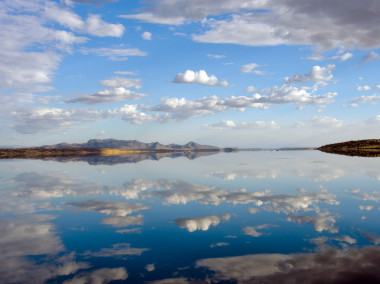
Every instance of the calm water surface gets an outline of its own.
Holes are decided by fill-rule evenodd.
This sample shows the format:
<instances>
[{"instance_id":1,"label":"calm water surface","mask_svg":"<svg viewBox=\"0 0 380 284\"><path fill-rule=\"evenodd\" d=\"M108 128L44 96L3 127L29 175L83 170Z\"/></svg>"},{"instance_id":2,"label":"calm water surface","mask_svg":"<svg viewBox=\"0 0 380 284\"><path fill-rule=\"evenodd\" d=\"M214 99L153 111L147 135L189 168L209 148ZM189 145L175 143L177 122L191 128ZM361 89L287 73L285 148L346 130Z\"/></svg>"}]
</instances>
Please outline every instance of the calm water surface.
<instances>
[{"instance_id":1,"label":"calm water surface","mask_svg":"<svg viewBox=\"0 0 380 284\"><path fill-rule=\"evenodd\" d=\"M78 161L6 160L0 162L0 283L250 283L380 283L380 225L380 158L356 158L326 154L316 151L262 151L254 152L223 153L191 160L183 157L140 161L136 163L110 163Z\"/></svg>"}]
</instances>

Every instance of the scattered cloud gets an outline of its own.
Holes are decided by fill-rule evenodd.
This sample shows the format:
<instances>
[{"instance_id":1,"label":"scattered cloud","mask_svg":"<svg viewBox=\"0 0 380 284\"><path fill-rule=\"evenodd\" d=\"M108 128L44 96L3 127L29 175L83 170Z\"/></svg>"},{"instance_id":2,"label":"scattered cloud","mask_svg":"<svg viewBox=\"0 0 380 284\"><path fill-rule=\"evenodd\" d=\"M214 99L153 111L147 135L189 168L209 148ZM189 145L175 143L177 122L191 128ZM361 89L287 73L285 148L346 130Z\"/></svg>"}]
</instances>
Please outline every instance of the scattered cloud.
<instances>
[{"instance_id":1,"label":"scattered cloud","mask_svg":"<svg viewBox=\"0 0 380 284\"><path fill-rule=\"evenodd\" d=\"M79 203L73 202L67 204L71 206L75 206L83 210L92 211L96 211L107 215L120 216L125 216L141 210L149 209L151 208L143 205L144 204L136 203L109 202L94 200L88 200Z\"/></svg>"},{"instance_id":2,"label":"scattered cloud","mask_svg":"<svg viewBox=\"0 0 380 284\"><path fill-rule=\"evenodd\" d=\"M212 75L208 76L205 70L195 71L190 70L186 70L185 73L178 73L175 78L174 81L176 83L191 83L204 85L213 86L227 86L229 85L227 81L219 81L216 76Z\"/></svg>"},{"instance_id":3,"label":"scattered cloud","mask_svg":"<svg viewBox=\"0 0 380 284\"><path fill-rule=\"evenodd\" d=\"M143 32L141 35L142 39L147 40L151 40L152 38L152 33L151 33L147 31Z\"/></svg>"},{"instance_id":4,"label":"scattered cloud","mask_svg":"<svg viewBox=\"0 0 380 284\"><path fill-rule=\"evenodd\" d=\"M85 256L98 257L107 257L126 256L130 256L135 255L139 256L144 252L149 250L150 249L142 248L131 248L131 245L128 243L120 243L112 245L112 248L104 248L99 251L95 252L90 251L86 251L82 254Z\"/></svg>"},{"instance_id":5,"label":"scattered cloud","mask_svg":"<svg viewBox=\"0 0 380 284\"><path fill-rule=\"evenodd\" d=\"M349 106L352 107L357 107L361 104L369 104L373 105L378 103L380 100L380 95L375 94L373 95L369 95L365 96L365 95L353 98L354 99L351 99Z\"/></svg>"},{"instance_id":6,"label":"scattered cloud","mask_svg":"<svg viewBox=\"0 0 380 284\"><path fill-rule=\"evenodd\" d=\"M216 243L212 243L210 246L210 248L218 247L229 246L229 243L225 242L220 242Z\"/></svg>"},{"instance_id":7,"label":"scattered cloud","mask_svg":"<svg viewBox=\"0 0 380 284\"><path fill-rule=\"evenodd\" d=\"M113 77L115 78L112 78L107 80L103 80L100 82L102 86L109 88L121 88L119 87L132 88L141 89L141 79L135 78Z\"/></svg>"},{"instance_id":8,"label":"scattered cloud","mask_svg":"<svg viewBox=\"0 0 380 284\"><path fill-rule=\"evenodd\" d=\"M353 55L353 54L349 52L347 52L341 55L337 55L332 57L331 59L334 60L338 60L342 62L346 61L354 56Z\"/></svg>"},{"instance_id":9,"label":"scattered cloud","mask_svg":"<svg viewBox=\"0 0 380 284\"><path fill-rule=\"evenodd\" d=\"M368 63L372 61L377 60L380 58L379 54L375 53L377 52L372 51L372 52L362 57L359 63L358 62L358 66L360 66Z\"/></svg>"},{"instance_id":10,"label":"scattered cloud","mask_svg":"<svg viewBox=\"0 0 380 284\"><path fill-rule=\"evenodd\" d=\"M219 59L226 58L226 56L225 55L215 54L208 54L206 55L210 58Z\"/></svg>"},{"instance_id":11,"label":"scattered cloud","mask_svg":"<svg viewBox=\"0 0 380 284\"><path fill-rule=\"evenodd\" d=\"M273 225L263 224L265 225L252 226L248 226L243 228L244 233L247 235L254 237L258 237L262 235L263 235L263 233L256 231L258 230L265 229L273 227Z\"/></svg>"},{"instance_id":12,"label":"scattered cloud","mask_svg":"<svg viewBox=\"0 0 380 284\"><path fill-rule=\"evenodd\" d=\"M263 71L257 70L255 69L261 66L255 63L248 63L250 64L243 65L241 69L239 70L243 73L253 73L257 75L265 75L265 72Z\"/></svg>"},{"instance_id":13,"label":"scattered cloud","mask_svg":"<svg viewBox=\"0 0 380 284\"><path fill-rule=\"evenodd\" d=\"M176 224L177 223L178 227L187 229L189 232L193 232L197 230L200 230L205 231L209 230L210 226L216 226L221 222L219 221L224 220L228 221L231 217L231 214L225 214L221 215L215 215L207 216L196 218L181 218L175 219Z\"/></svg>"},{"instance_id":14,"label":"scattered cloud","mask_svg":"<svg viewBox=\"0 0 380 284\"><path fill-rule=\"evenodd\" d=\"M254 92L258 89L254 86L248 86L246 90L245 88L245 92L250 93Z\"/></svg>"},{"instance_id":15,"label":"scattered cloud","mask_svg":"<svg viewBox=\"0 0 380 284\"><path fill-rule=\"evenodd\" d=\"M128 15L121 15L119 16L120 18L131 19L139 20L145 22L158 24L173 25L180 25L184 23L185 19L182 17L163 17L155 15L151 13L140 13L142 14Z\"/></svg>"},{"instance_id":16,"label":"scattered cloud","mask_svg":"<svg viewBox=\"0 0 380 284\"><path fill-rule=\"evenodd\" d=\"M301 75L297 74L291 77L286 77L285 79L285 83L290 84L288 83L297 82L308 82L310 81L315 82L318 84L326 84L326 82L331 81L333 77L332 72L330 71L335 70L335 65L331 64L332 65L328 65L325 67L321 67L317 65L312 67L312 70L308 73L304 75Z\"/></svg>"},{"instance_id":17,"label":"scattered cloud","mask_svg":"<svg viewBox=\"0 0 380 284\"><path fill-rule=\"evenodd\" d=\"M329 216L329 212L316 212L319 214L316 216L312 216L308 215L304 216L296 216L292 214L288 214L287 219L289 221L295 222L296 223L300 225L304 223L308 223L312 225L317 232L328 231L331 233L336 233L338 232L338 228L334 227L334 225L336 221L334 217L330 215Z\"/></svg>"},{"instance_id":18,"label":"scattered cloud","mask_svg":"<svg viewBox=\"0 0 380 284\"><path fill-rule=\"evenodd\" d=\"M113 48L81 48L80 51L84 54L91 54L91 53L95 54L99 56L104 56L108 57L112 61L124 61L128 59L128 57L133 56L144 56L148 55L144 52L136 48L128 48L117 47Z\"/></svg>"},{"instance_id":19,"label":"scattered cloud","mask_svg":"<svg viewBox=\"0 0 380 284\"><path fill-rule=\"evenodd\" d=\"M367 85L366 85L362 86L359 86L355 89L358 91L369 91L373 89L369 86Z\"/></svg>"},{"instance_id":20,"label":"scattered cloud","mask_svg":"<svg viewBox=\"0 0 380 284\"><path fill-rule=\"evenodd\" d=\"M136 93L122 87L117 88L107 89L93 94L80 96L74 99L68 100L65 102L70 103L81 103L91 105L99 104L104 103L108 103L126 101L135 100L139 100L147 96L146 94Z\"/></svg>"},{"instance_id":21,"label":"scattered cloud","mask_svg":"<svg viewBox=\"0 0 380 284\"><path fill-rule=\"evenodd\" d=\"M45 8L45 15L48 19L53 20L63 26L68 28L73 31L81 33L85 33L96 36L101 37L121 37L124 32L124 26L120 24L111 24L107 23L102 20L100 15L91 14L84 22L80 16L74 13L67 9L63 9L53 2L48 2Z\"/></svg>"},{"instance_id":22,"label":"scattered cloud","mask_svg":"<svg viewBox=\"0 0 380 284\"><path fill-rule=\"evenodd\" d=\"M222 121L211 125L207 124L202 125L203 129L214 130L235 129L240 129L244 130L251 129L249 130L258 129L272 129L279 128L279 127L276 122L272 121L271 122L257 121L248 122L236 123L232 121L228 120L224 121Z\"/></svg>"},{"instance_id":23,"label":"scattered cloud","mask_svg":"<svg viewBox=\"0 0 380 284\"><path fill-rule=\"evenodd\" d=\"M73 278L62 283L67 284L72 284L93 283L108 283L112 281L121 280L126 280L128 276L128 274L125 268L124 267L121 267L117 268L102 268L97 270L82 272L77 275Z\"/></svg>"},{"instance_id":24,"label":"scattered cloud","mask_svg":"<svg viewBox=\"0 0 380 284\"><path fill-rule=\"evenodd\" d=\"M369 205L365 205L367 206L363 205L359 205L358 207L359 209L365 211L363 210L368 211L369 211L375 208L373 207L375 206Z\"/></svg>"},{"instance_id":25,"label":"scattered cloud","mask_svg":"<svg viewBox=\"0 0 380 284\"><path fill-rule=\"evenodd\" d=\"M155 264L149 264L145 266L145 269L149 272L151 272L155 270Z\"/></svg>"},{"instance_id":26,"label":"scattered cloud","mask_svg":"<svg viewBox=\"0 0 380 284\"><path fill-rule=\"evenodd\" d=\"M114 74L121 75L137 75L136 72L128 71L115 71Z\"/></svg>"},{"instance_id":27,"label":"scattered cloud","mask_svg":"<svg viewBox=\"0 0 380 284\"><path fill-rule=\"evenodd\" d=\"M311 123L312 127L323 128L327 129L330 128L338 128L343 126L344 124L343 120L339 120L335 118L326 116L318 117L320 116L314 116L308 121Z\"/></svg>"},{"instance_id":28,"label":"scattered cloud","mask_svg":"<svg viewBox=\"0 0 380 284\"><path fill-rule=\"evenodd\" d=\"M143 215L139 214L140 215L132 216L113 216L107 217L102 220L102 224L110 225L114 227L127 227L137 225L142 225L143 223Z\"/></svg>"}]
</instances>

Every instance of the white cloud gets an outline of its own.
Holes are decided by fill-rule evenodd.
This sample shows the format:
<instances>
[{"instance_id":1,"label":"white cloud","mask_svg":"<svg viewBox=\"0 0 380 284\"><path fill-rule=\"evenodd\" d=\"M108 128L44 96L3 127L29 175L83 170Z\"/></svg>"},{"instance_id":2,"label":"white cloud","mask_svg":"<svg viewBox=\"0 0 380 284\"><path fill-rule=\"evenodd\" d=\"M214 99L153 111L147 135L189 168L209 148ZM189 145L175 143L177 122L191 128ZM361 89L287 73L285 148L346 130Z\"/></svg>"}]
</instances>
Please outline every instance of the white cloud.
<instances>
[{"instance_id":1,"label":"white cloud","mask_svg":"<svg viewBox=\"0 0 380 284\"><path fill-rule=\"evenodd\" d=\"M215 54L207 54L207 56L211 58L218 59L226 58L226 56L225 55Z\"/></svg>"},{"instance_id":2,"label":"white cloud","mask_svg":"<svg viewBox=\"0 0 380 284\"><path fill-rule=\"evenodd\" d=\"M233 121L227 120L228 121L223 121L213 124L209 125L209 123L201 126L205 129L214 130L235 129L241 129L245 130L250 129L250 130L257 129L272 129L279 128L279 127L276 122L272 121L270 122L258 121L235 123Z\"/></svg>"},{"instance_id":3,"label":"white cloud","mask_svg":"<svg viewBox=\"0 0 380 284\"><path fill-rule=\"evenodd\" d=\"M380 89L380 85L376 85L376 88L379 89Z\"/></svg>"},{"instance_id":4,"label":"white cloud","mask_svg":"<svg viewBox=\"0 0 380 284\"><path fill-rule=\"evenodd\" d=\"M57 22L61 25L67 27L73 31L84 33L101 37L120 37L124 34L124 29L123 25L119 24L111 24L107 23L102 20L100 15L90 15L84 22L80 16L74 13L67 9L62 9L56 4L52 2L47 2L48 4L45 8L45 15L48 19L53 20Z\"/></svg>"},{"instance_id":5,"label":"white cloud","mask_svg":"<svg viewBox=\"0 0 380 284\"><path fill-rule=\"evenodd\" d=\"M15 123L11 125L11 127L21 133L28 134L32 134L41 133L53 130L72 128L79 122L93 122L107 117L107 113L99 110L85 109L69 109L49 108L36 107L32 108L28 108L18 109L10 113L10 117Z\"/></svg>"},{"instance_id":6,"label":"white cloud","mask_svg":"<svg viewBox=\"0 0 380 284\"><path fill-rule=\"evenodd\" d=\"M139 20L145 22L160 24L171 25L180 25L184 23L185 19L182 17L163 17L157 16L151 13L140 13L142 14L130 15L121 15L118 17L129 19L134 19Z\"/></svg>"},{"instance_id":7,"label":"white cloud","mask_svg":"<svg viewBox=\"0 0 380 284\"><path fill-rule=\"evenodd\" d=\"M345 54L333 56L331 59L334 60L338 60L343 62L348 60L349 59L353 57L353 54L349 52L346 52Z\"/></svg>"},{"instance_id":8,"label":"white cloud","mask_svg":"<svg viewBox=\"0 0 380 284\"><path fill-rule=\"evenodd\" d=\"M301 75L297 74L291 77L286 77L285 79L285 83L290 84L288 83L297 82L305 82L312 81L317 83L318 84L323 84L328 81L332 80L333 76L331 73L332 70L335 70L335 65L331 64L332 65L328 65L325 67L321 67L317 65L312 67L312 70L308 73L304 75Z\"/></svg>"},{"instance_id":9,"label":"white cloud","mask_svg":"<svg viewBox=\"0 0 380 284\"><path fill-rule=\"evenodd\" d=\"M113 77L115 78L112 78L107 80L103 80L100 82L102 86L109 88L118 88L122 87L127 88L133 88L140 89L141 87L141 79L135 78Z\"/></svg>"},{"instance_id":10,"label":"white cloud","mask_svg":"<svg viewBox=\"0 0 380 284\"><path fill-rule=\"evenodd\" d=\"M244 91L250 93L257 91L256 90L258 89L254 86L248 86L246 90Z\"/></svg>"},{"instance_id":11,"label":"white cloud","mask_svg":"<svg viewBox=\"0 0 380 284\"><path fill-rule=\"evenodd\" d=\"M313 116L309 121L310 122L312 127L322 128L326 129L331 128L338 128L343 126L344 124L343 120L339 120L335 118L326 116L321 117L317 116Z\"/></svg>"},{"instance_id":12,"label":"white cloud","mask_svg":"<svg viewBox=\"0 0 380 284\"><path fill-rule=\"evenodd\" d=\"M124 61L128 59L128 57L133 56L144 56L148 55L144 52L136 48L128 48L116 47L114 48L82 48L80 51L84 54L88 54L93 53L99 56L104 56L108 57L112 61Z\"/></svg>"},{"instance_id":13,"label":"white cloud","mask_svg":"<svg viewBox=\"0 0 380 284\"><path fill-rule=\"evenodd\" d=\"M146 31L142 33L141 36L144 40L151 40L152 38L152 33Z\"/></svg>"},{"instance_id":14,"label":"white cloud","mask_svg":"<svg viewBox=\"0 0 380 284\"><path fill-rule=\"evenodd\" d=\"M195 71L190 70L186 70L185 73L178 73L175 78L174 81L176 83L191 83L204 85L215 86L227 86L229 85L227 81L220 81L213 75L208 76L205 70Z\"/></svg>"},{"instance_id":15,"label":"white cloud","mask_svg":"<svg viewBox=\"0 0 380 284\"><path fill-rule=\"evenodd\" d=\"M175 221L180 228L184 228L188 230L189 232L193 232L197 230L207 231L210 227L211 226L217 226L220 222L221 220L225 220L227 221L232 217L228 214L224 214L222 215L215 215L207 216L196 218L181 218L175 219Z\"/></svg>"},{"instance_id":16,"label":"white cloud","mask_svg":"<svg viewBox=\"0 0 380 284\"><path fill-rule=\"evenodd\" d=\"M369 91L373 89L369 86L367 85L366 85L362 86L359 86L355 89L358 91Z\"/></svg>"},{"instance_id":17,"label":"white cloud","mask_svg":"<svg viewBox=\"0 0 380 284\"><path fill-rule=\"evenodd\" d=\"M260 67L261 66L255 63L248 63L250 64L243 65L241 69L239 70L243 73L253 73L257 75L264 75L265 73L264 71L254 70L258 67Z\"/></svg>"},{"instance_id":18,"label":"white cloud","mask_svg":"<svg viewBox=\"0 0 380 284\"><path fill-rule=\"evenodd\" d=\"M96 104L117 102L135 100L139 100L147 96L146 94L136 93L122 87L117 88L107 89L93 94L80 96L74 99L68 100L65 102L70 103L80 103L92 105Z\"/></svg>"},{"instance_id":19,"label":"white cloud","mask_svg":"<svg viewBox=\"0 0 380 284\"><path fill-rule=\"evenodd\" d=\"M379 100L380 102L380 95L375 94L373 95L369 95L365 96L365 95L353 98L352 100L351 98L350 105L348 106L353 107L357 107L361 104L365 104L365 103L373 105L378 103Z\"/></svg>"},{"instance_id":20,"label":"white cloud","mask_svg":"<svg viewBox=\"0 0 380 284\"><path fill-rule=\"evenodd\" d=\"M136 75L136 72L128 71L115 71L114 74L121 75Z\"/></svg>"}]
</instances>

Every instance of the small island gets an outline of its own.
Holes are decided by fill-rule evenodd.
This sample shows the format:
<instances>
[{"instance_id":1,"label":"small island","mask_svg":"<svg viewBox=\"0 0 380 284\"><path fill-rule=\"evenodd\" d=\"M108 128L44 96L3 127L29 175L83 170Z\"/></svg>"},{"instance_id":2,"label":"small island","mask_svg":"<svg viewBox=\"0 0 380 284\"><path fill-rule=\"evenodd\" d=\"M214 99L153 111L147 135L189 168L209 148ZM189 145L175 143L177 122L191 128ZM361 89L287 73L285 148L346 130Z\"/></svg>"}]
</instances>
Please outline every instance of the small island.
<instances>
[{"instance_id":1,"label":"small island","mask_svg":"<svg viewBox=\"0 0 380 284\"><path fill-rule=\"evenodd\" d=\"M321 147L317 148L317 150L328 153L344 155L352 156L371 157L380 157L380 139L368 139L364 140L350 141L338 143L325 145Z\"/></svg>"},{"instance_id":2,"label":"small island","mask_svg":"<svg viewBox=\"0 0 380 284\"><path fill-rule=\"evenodd\" d=\"M58 158L81 157L95 157L100 156L104 157L111 156L119 156L135 154L147 154L154 153L158 154L171 153L185 154L203 152L223 152L225 149L207 145L202 145L194 142L190 142L184 145L174 144L164 145L158 142L146 143L135 140L99 139L92 139L85 143L75 143L71 144L67 143L63 143L52 145L46 145L38 147L24 148L6 148L0 149L0 159L37 159ZM231 151L229 147L226 151Z\"/></svg>"}]
</instances>

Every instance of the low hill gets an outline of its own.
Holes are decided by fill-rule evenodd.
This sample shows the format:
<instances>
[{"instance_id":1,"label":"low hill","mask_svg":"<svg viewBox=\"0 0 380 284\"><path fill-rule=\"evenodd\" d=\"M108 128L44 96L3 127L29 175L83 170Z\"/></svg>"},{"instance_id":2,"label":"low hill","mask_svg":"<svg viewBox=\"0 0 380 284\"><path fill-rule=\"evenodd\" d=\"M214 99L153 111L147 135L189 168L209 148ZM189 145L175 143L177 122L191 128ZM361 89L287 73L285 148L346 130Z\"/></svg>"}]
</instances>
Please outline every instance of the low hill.
<instances>
[{"instance_id":1,"label":"low hill","mask_svg":"<svg viewBox=\"0 0 380 284\"><path fill-rule=\"evenodd\" d=\"M380 157L380 139L369 139L365 140L350 141L332 144L325 145L321 147L317 148L317 150L328 153L338 154L352 156L375 157Z\"/></svg>"},{"instance_id":2,"label":"low hill","mask_svg":"<svg viewBox=\"0 0 380 284\"><path fill-rule=\"evenodd\" d=\"M92 139L85 143L75 143L71 144L67 143L63 143L52 145L45 145L40 148L53 149L59 149L66 148L64 149L79 148L98 148L117 149L140 150L207 150L211 150L220 151L221 149L215 146L203 145L194 142L190 142L184 145L175 144L165 145L158 142L148 143L141 142L137 140L128 140L106 139Z\"/></svg>"}]
</instances>

